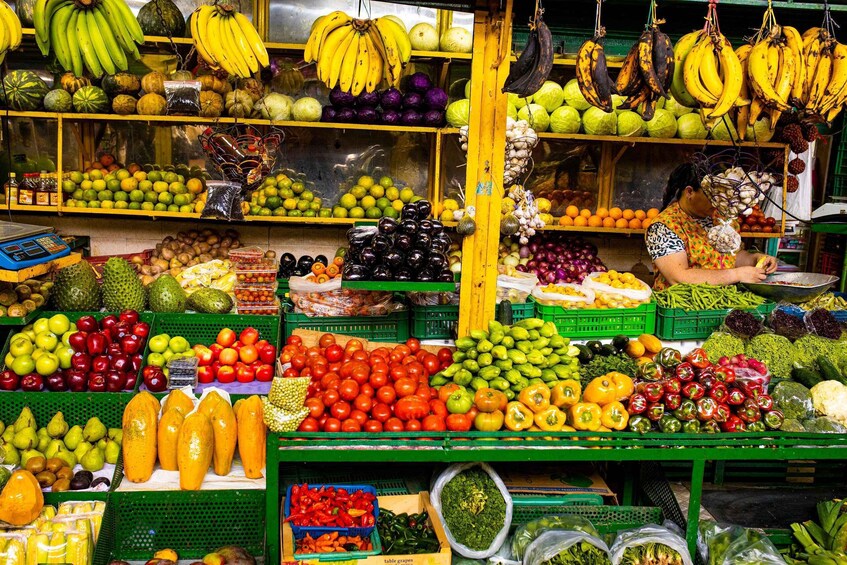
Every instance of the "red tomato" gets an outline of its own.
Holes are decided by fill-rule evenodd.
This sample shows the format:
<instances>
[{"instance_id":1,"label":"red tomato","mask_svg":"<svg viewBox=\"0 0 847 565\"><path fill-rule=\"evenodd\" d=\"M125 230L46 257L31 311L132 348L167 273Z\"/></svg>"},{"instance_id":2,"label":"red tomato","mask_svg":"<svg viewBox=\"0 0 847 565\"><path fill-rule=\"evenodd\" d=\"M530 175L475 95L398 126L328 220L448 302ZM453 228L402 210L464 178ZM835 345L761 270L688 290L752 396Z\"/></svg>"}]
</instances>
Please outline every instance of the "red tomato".
<instances>
[{"instance_id":1,"label":"red tomato","mask_svg":"<svg viewBox=\"0 0 847 565\"><path fill-rule=\"evenodd\" d=\"M340 384L343 381L340 379L334 379L327 384L326 390L333 390L338 391Z\"/></svg>"},{"instance_id":2,"label":"red tomato","mask_svg":"<svg viewBox=\"0 0 847 565\"><path fill-rule=\"evenodd\" d=\"M363 350L355 350L352 355L351 358L355 361L365 362L368 361L369 357L368 353Z\"/></svg>"},{"instance_id":3,"label":"red tomato","mask_svg":"<svg viewBox=\"0 0 847 565\"><path fill-rule=\"evenodd\" d=\"M370 397L364 394L361 394L354 399L353 406L358 410L367 413L372 409L373 403Z\"/></svg>"},{"instance_id":4,"label":"red tomato","mask_svg":"<svg viewBox=\"0 0 847 565\"><path fill-rule=\"evenodd\" d=\"M309 416L304 419L300 424L297 431L306 432L317 432L319 429L319 425L318 420L313 417Z\"/></svg>"},{"instance_id":5,"label":"red tomato","mask_svg":"<svg viewBox=\"0 0 847 565\"><path fill-rule=\"evenodd\" d=\"M370 367L366 364L363 363L359 366L355 367L352 372L352 377L358 384L363 384L368 381L370 373Z\"/></svg>"},{"instance_id":6,"label":"red tomato","mask_svg":"<svg viewBox=\"0 0 847 565\"><path fill-rule=\"evenodd\" d=\"M329 362L337 362L342 360L344 355L344 350L339 346L335 344L330 344L326 349L325 353L326 357Z\"/></svg>"},{"instance_id":7,"label":"red tomato","mask_svg":"<svg viewBox=\"0 0 847 565\"><path fill-rule=\"evenodd\" d=\"M354 420L359 423L360 426L364 425L365 422L369 419L368 415L364 412L360 410L352 410L349 419Z\"/></svg>"},{"instance_id":8,"label":"red tomato","mask_svg":"<svg viewBox=\"0 0 847 565\"><path fill-rule=\"evenodd\" d=\"M445 402L437 398L429 401L429 404L431 413L442 418L443 419L447 417L448 413Z\"/></svg>"},{"instance_id":9,"label":"red tomato","mask_svg":"<svg viewBox=\"0 0 847 565\"><path fill-rule=\"evenodd\" d=\"M349 417L352 409L349 403L345 401L339 401L331 405L330 410L332 416L340 420L344 420Z\"/></svg>"},{"instance_id":10,"label":"red tomato","mask_svg":"<svg viewBox=\"0 0 847 565\"><path fill-rule=\"evenodd\" d=\"M358 421L351 418L343 421L341 425L341 432L361 432L361 425Z\"/></svg>"},{"instance_id":11,"label":"red tomato","mask_svg":"<svg viewBox=\"0 0 847 565\"><path fill-rule=\"evenodd\" d=\"M312 377L315 379L322 379L325 375L329 374L328 367L326 364L315 364L312 368Z\"/></svg>"},{"instance_id":12,"label":"red tomato","mask_svg":"<svg viewBox=\"0 0 847 565\"><path fill-rule=\"evenodd\" d=\"M324 423L323 427L323 431L332 433L341 431L341 422L337 418L329 417Z\"/></svg>"},{"instance_id":13,"label":"red tomato","mask_svg":"<svg viewBox=\"0 0 847 565\"><path fill-rule=\"evenodd\" d=\"M425 376L424 367L421 363L415 361L408 364L406 368L409 378L412 378L416 380L420 379L420 377Z\"/></svg>"},{"instance_id":14,"label":"red tomato","mask_svg":"<svg viewBox=\"0 0 847 565\"><path fill-rule=\"evenodd\" d=\"M459 385L451 382L440 387L438 391L438 398L445 402L446 402L453 393L462 389Z\"/></svg>"},{"instance_id":15,"label":"red tomato","mask_svg":"<svg viewBox=\"0 0 847 565\"><path fill-rule=\"evenodd\" d=\"M415 395L402 398L398 400L395 406L395 413L398 418L405 421L424 418L430 411L428 402Z\"/></svg>"},{"instance_id":16,"label":"red tomato","mask_svg":"<svg viewBox=\"0 0 847 565\"><path fill-rule=\"evenodd\" d=\"M403 356L401 357L406 357L412 354L411 348L405 345L399 345L394 348L394 351L399 353Z\"/></svg>"},{"instance_id":17,"label":"red tomato","mask_svg":"<svg viewBox=\"0 0 847 565\"><path fill-rule=\"evenodd\" d=\"M309 358L318 357L322 355L321 350L320 348L316 346L312 346L312 347L307 348L306 353L307 358Z\"/></svg>"},{"instance_id":18,"label":"red tomato","mask_svg":"<svg viewBox=\"0 0 847 565\"><path fill-rule=\"evenodd\" d=\"M302 344L302 340L299 336L293 335L292 335L288 337L286 341L286 345L290 345L296 347L300 347Z\"/></svg>"},{"instance_id":19,"label":"red tomato","mask_svg":"<svg viewBox=\"0 0 847 565\"><path fill-rule=\"evenodd\" d=\"M465 414L450 414L446 420L446 428L450 431L470 431L472 420Z\"/></svg>"},{"instance_id":20,"label":"red tomato","mask_svg":"<svg viewBox=\"0 0 847 565\"><path fill-rule=\"evenodd\" d=\"M374 404L371 410L371 414L372 418L380 422L385 423L392 415L391 408L387 405L382 403Z\"/></svg>"},{"instance_id":21,"label":"red tomato","mask_svg":"<svg viewBox=\"0 0 847 565\"><path fill-rule=\"evenodd\" d=\"M323 388L328 388L328 386L332 381L341 380L338 374L333 372L329 372L320 379L320 383Z\"/></svg>"},{"instance_id":22,"label":"red tomato","mask_svg":"<svg viewBox=\"0 0 847 565\"><path fill-rule=\"evenodd\" d=\"M387 384L388 380L386 373L372 371L369 377L369 382L374 388L378 388Z\"/></svg>"},{"instance_id":23,"label":"red tomato","mask_svg":"<svg viewBox=\"0 0 847 565\"><path fill-rule=\"evenodd\" d=\"M393 364L390 369L390 374L392 381L397 381L408 376L406 368L404 366L397 364Z\"/></svg>"},{"instance_id":24,"label":"red tomato","mask_svg":"<svg viewBox=\"0 0 847 565\"><path fill-rule=\"evenodd\" d=\"M440 370L440 363L437 357L431 354L427 354L422 362L427 376L432 376Z\"/></svg>"},{"instance_id":25,"label":"red tomato","mask_svg":"<svg viewBox=\"0 0 847 565\"><path fill-rule=\"evenodd\" d=\"M422 428L422 423L418 420L410 420L406 422L404 427L405 431L420 431Z\"/></svg>"},{"instance_id":26,"label":"red tomato","mask_svg":"<svg viewBox=\"0 0 847 565\"><path fill-rule=\"evenodd\" d=\"M412 353L415 353L420 350L420 342L418 339L414 338L410 338L406 341L406 345Z\"/></svg>"},{"instance_id":27,"label":"red tomato","mask_svg":"<svg viewBox=\"0 0 847 565\"><path fill-rule=\"evenodd\" d=\"M301 371L299 376L302 377L311 377L312 373L310 367L306 367Z\"/></svg>"},{"instance_id":28,"label":"red tomato","mask_svg":"<svg viewBox=\"0 0 847 565\"><path fill-rule=\"evenodd\" d=\"M373 398L375 394L375 390L373 386L369 383L365 383L360 386L360 395L364 395L368 397Z\"/></svg>"},{"instance_id":29,"label":"red tomato","mask_svg":"<svg viewBox=\"0 0 847 565\"><path fill-rule=\"evenodd\" d=\"M357 339L352 339L347 342L345 349L356 350L361 350L363 349L363 345L361 341Z\"/></svg>"},{"instance_id":30,"label":"red tomato","mask_svg":"<svg viewBox=\"0 0 847 565\"><path fill-rule=\"evenodd\" d=\"M395 382L394 387L398 397L401 398L415 394L417 387L417 382L409 378L404 378Z\"/></svg>"},{"instance_id":31,"label":"red tomato","mask_svg":"<svg viewBox=\"0 0 847 565\"><path fill-rule=\"evenodd\" d=\"M433 398L437 398L437 394L435 395L432 394L433 390L427 384L421 384L416 388L415 395L428 402Z\"/></svg>"},{"instance_id":32,"label":"red tomato","mask_svg":"<svg viewBox=\"0 0 847 565\"><path fill-rule=\"evenodd\" d=\"M379 388L376 392L376 397L379 402L390 406L394 403L397 397L397 393L393 387L386 385Z\"/></svg>"},{"instance_id":33,"label":"red tomato","mask_svg":"<svg viewBox=\"0 0 847 565\"><path fill-rule=\"evenodd\" d=\"M340 396L343 400L350 401L354 400L359 394L359 384L355 381L351 379L344 379L339 386L339 392Z\"/></svg>"},{"instance_id":34,"label":"red tomato","mask_svg":"<svg viewBox=\"0 0 847 565\"><path fill-rule=\"evenodd\" d=\"M332 406L340 400L340 396L337 390L330 389L330 390L325 391L322 400L325 406Z\"/></svg>"},{"instance_id":35,"label":"red tomato","mask_svg":"<svg viewBox=\"0 0 847 565\"><path fill-rule=\"evenodd\" d=\"M318 422L321 429L324 429L325 422L329 419L330 419L330 415L325 412L319 419L318 417Z\"/></svg>"},{"instance_id":36,"label":"red tomato","mask_svg":"<svg viewBox=\"0 0 847 565\"><path fill-rule=\"evenodd\" d=\"M301 353L299 353L291 357L291 367L299 371L306 367L307 361L307 357Z\"/></svg>"},{"instance_id":37,"label":"red tomato","mask_svg":"<svg viewBox=\"0 0 847 565\"><path fill-rule=\"evenodd\" d=\"M336 343L335 335L330 334L323 334L319 339L319 347L326 348Z\"/></svg>"},{"instance_id":38,"label":"red tomato","mask_svg":"<svg viewBox=\"0 0 847 565\"><path fill-rule=\"evenodd\" d=\"M438 351L437 356L439 360L442 364L447 363L452 364L453 360L453 354L451 350L447 348L442 348Z\"/></svg>"},{"instance_id":39,"label":"red tomato","mask_svg":"<svg viewBox=\"0 0 847 565\"><path fill-rule=\"evenodd\" d=\"M422 429L426 431L446 431L446 426L444 417L439 416L432 414L425 417L422 423Z\"/></svg>"},{"instance_id":40,"label":"red tomato","mask_svg":"<svg viewBox=\"0 0 847 565\"><path fill-rule=\"evenodd\" d=\"M422 362L423 362L424 358L430 354L425 350L422 349L415 352L414 357L417 361Z\"/></svg>"},{"instance_id":41,"label":"red tomato","mask_svg":"<svg viewBox=\"0 0 847 565\"><path fill-rule=\"evenodd\" d=\"M372 433L378 433L383 431L383 425L380 421L374 420L369 420L365 423L363 428L365 432Z\"/></svg>"},{"instance_id":42,"label":"red tomato","mask_svg":"<svg viewBox=\"0 0 847 565\"><path fill-rule=\"evenodd\" d=\"M384 430L388 432L400 432L404 430L404 425L402 421L396 417L392 417L387 420L384 424Z\"/></svg>"},{"instance_id":43,"label":"red tomato","mask_svg":"<svg viewBox=\"0 0 847 565\"><path fill-rule=\"evenodd\" d=\"M288 367L283 373L283 377L286 378L295 378L300 377L300 371L297 370L292 367Z\"/></svg>"},{"instance_id":44,"label":"red tomato","mask_svg":"<svg viewBox=\"0 0 847 565\"><path fill-rule=\"evenodd\" d=\"M478 409L475 405L471 407L471 408L465 415L472 424L479 413Z\"/></svg>"},{"instance_id":45,"label":"red tomato","mask_svg":"<svg viewBox=\"0 0 847 565\"><path fill-rule=\"evenodd\" d=\"M325 412L325 407L322 401L318 398L310 398L305 401L305 407L309 409L309 413L310 417L314 418L318 418Z\"/></svg>"}]
</instances>

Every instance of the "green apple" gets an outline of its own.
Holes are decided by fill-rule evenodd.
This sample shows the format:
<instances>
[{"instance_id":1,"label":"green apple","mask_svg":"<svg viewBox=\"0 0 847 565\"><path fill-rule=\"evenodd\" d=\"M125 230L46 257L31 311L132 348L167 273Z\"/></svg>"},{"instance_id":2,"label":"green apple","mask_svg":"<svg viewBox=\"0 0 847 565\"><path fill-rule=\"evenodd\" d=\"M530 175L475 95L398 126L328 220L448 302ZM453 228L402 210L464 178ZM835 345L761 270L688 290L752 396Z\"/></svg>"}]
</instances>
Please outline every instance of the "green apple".
<instances>
[{"instance_id":1,"label":"green apple","mask_svg":"<svg viewBox=\"0 0 847 565\"><path fill-rule=\"evenodd\" d=\"M172 350L168 349L162 353L164 359L167 364L167 361L171 359L175 354Z\"/></svg>"},{"instance_id":2,"label":"green apple","mask_svg":"<svg viewBox=\"0 0 847 565\"><path fill-rule=\"evenodd\" d=\"M40 318L34 322L32 329L36 335L43 332L49 331L49 318Z\"/></svg>"},{"instance_id":3,"label":"green apple","mask_svg":"<svg viewBox=\"0 0 847 565\"><path fill-rule=\"evenodd\" d=\"M78 330L70 330L62 334L62 336L61 341L64 345L69 346L69 338Z\"/></svg>"},{"instance_id":4,"label":"green apple","mask_svg":"<svg viewBox=\"0 0 847 565\"><path fill-rule=\"evenodd\" d=\"M37 373L43 376L49 376L56 372L59 368L59 357L52 353L46 352L38 358L35 363L35 369Z\"/></svg>"},{"instance_id":5,"label":"green apple","mask_svg":"<svg viewBox=\"0 0 847 565\"><path fill-rule=\"evenodd\" d=\"M148 344L150 351L157 353L161 353L165 352L168 348L170 339L171 339L169 335L165 334L160 334L151 338Z\"/></svg>"},{"instance_id":6,"label":"green apple","mask_svg":"<svg viewBox=\"0 0 847 565\"><path fill-rule=\"evenodd\" d=\"M37 361L40 356L41 356L48 351L38 348L36 349L35 349L31 355L34 361Z\"/></svg>"},{"instance_id":7,"label":"green apple","mask_svg":"<svg viewBox=\"0 0 847 565\"><path fill-rule=\"evenodd\" d=\"M16 357L11 365L11 369L16 375L21 376L25 375L34 371L35 367L35 362L31 355L21 355L23 356Z\"/></svg>"},{"instance_id":8,"label":"green apple","mask_svg":"<svg viewBox=\"0 0 847 565\"><path fill-rule=\"evenodd\" d=\"M74 353L73 349L68 346L64 346L58 348L55 354L59 361L59 364L62 369L69 369L71 366L71 359Z\"/></svg>"},{"instance_id":9,"label":"green apple","mask_svg":"<svg viewBox=\"0 0 847 565\"><path fill-rule=\"evenodd\" d=\"M58 335L61 335L70 330L70 321L68 317L63 314L57 314L48 319L48 327L51 332Z\"/></svg>"},{"instance_id":10,"label":"green apple","mask_svg":"<svg viewBox=\"0 0 847 565\"><path fill-rule=\"evenodd\" d=\"M58 335L49 331L45 331L37 334L36 336L35 345L39 348L48 351L53 351L59 343Z\"/></svg>"},{"instance_id":11,"label":"green apple","mask_svg":"<svg viewBox=\"0 0 847 565\"><path fill-rule=\"evenodd\" d=\"M175 353L181 353L187 351L190 347L189 343L184 337L180 336L175 336L169 340L168 344L168 348Z\"/></svg>"},{"instance_id":12,"label":"green apple","mask_svg":"<svg viewBox=\"0 0 847 565\"><path fill-rule=\"evenodd\" d=\"M4 364L6 367L10 367L14 361L15 360L15 356L10 353L7 353L4 359Z\"/></svg>"},{"instance_id":13,"label":"green apple","mask_svg":"<svg viewBox=\"0 0 847 565\"><path fill-rule=\"evenodd\" d=\"M155 352L149 354L147 358L147 364L159 367L164 367L166 360L162 353Z\"/></svg>"},{"instance_id":14,"label":"green apple","mask_svg":"<svg viewBox=\"0 0 847 565\"><path fill-rule=\"evenodd\" d=\"M34 350L33 342L28 339L21 337L11 340L9 352L15 357L30 356Z\"/></svg>"}]
</instances>

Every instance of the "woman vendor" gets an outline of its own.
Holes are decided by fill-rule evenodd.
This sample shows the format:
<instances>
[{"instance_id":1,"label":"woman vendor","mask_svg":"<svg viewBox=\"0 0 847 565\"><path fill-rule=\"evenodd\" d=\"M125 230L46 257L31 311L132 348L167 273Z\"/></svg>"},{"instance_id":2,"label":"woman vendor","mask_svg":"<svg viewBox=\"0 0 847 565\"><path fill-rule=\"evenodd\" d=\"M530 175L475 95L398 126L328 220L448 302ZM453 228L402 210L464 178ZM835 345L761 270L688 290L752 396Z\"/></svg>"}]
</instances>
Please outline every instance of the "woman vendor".
<instances>
[{"instance_id":1,"label":"woman vendor","mask_svg":"<svg viewBox=\"0 0 847 565\"><path fill-rule=\"evenodd\" d=\"M685 283L691 284L706 283L721 285L760 282L777 269L776 257L740 250L735 253L722 253L709 241L708 232L714 225L715 208L702 189L696 166L692 163L684 163L676 168L670 175L663 199L663 210L648 227L645 235L646 247L653 261L655 274L654 290L662 290L674 284Z\"/></svg>"}]
</instances>

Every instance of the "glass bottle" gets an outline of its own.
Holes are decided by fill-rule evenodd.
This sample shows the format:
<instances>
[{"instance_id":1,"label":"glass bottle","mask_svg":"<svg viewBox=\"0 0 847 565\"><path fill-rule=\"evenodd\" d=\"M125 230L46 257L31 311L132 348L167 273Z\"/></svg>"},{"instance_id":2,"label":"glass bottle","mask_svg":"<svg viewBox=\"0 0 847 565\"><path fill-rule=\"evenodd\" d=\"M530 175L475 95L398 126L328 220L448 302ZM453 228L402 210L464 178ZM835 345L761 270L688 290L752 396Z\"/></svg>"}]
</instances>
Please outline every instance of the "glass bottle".
<instances>
[{"instance_id":1,"label":"glass bottle","mask_svg":"<svg viewBox=\"0 0 847 565\"><path fill-rule=\"evenodd\" d=\"M14 172L10 172L9 178L4 187L4 193L6 198L6 202L11 206L18 204L18 184L16 179L16 175Z\"/></svg>"}]
</instances>

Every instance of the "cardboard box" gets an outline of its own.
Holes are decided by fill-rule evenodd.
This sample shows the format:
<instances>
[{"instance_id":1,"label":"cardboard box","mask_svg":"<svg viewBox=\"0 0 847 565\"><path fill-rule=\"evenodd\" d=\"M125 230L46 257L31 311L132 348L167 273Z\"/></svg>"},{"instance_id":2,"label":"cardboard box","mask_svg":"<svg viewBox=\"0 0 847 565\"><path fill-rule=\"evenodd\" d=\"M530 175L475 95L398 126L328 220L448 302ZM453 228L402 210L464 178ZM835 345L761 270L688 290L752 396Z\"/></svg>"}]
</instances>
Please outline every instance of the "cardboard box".
<instances>
[{"instance_id":1,"label":"cardboard box","mask_svg":"<svg viewBox=\"0 0 847 565\"><path fill-rule=\"evenodd\" d=\"M609 488L601 477L589 467L585 466L572 465L567 467L542 467L531 472L516 472L509 470L501 472L501 478L508 489L512 494L535 495L548 495L557 496L569 494L595 494L607 497L614 497L614 492Z\"/></svg>"},{"instance_id":2,"label":"cardboard box","mask_svg":"<svg viewBox=\"0 0 847 565\"><path fill-rule=\"evenodd\" d=\"M428 514L430 523L439 541L440 547L438 553L407 555L377 555L358 560L343 560L343 554L328 554L327 563L331 559L337 563L342 560L346 563L354 563L358 565L451 565L452 553L442 524L438 519L434 509L431 504L428 491L413 495L405 495L383 496L378 497L379 508L389 509L395 513L419 513L425 510ZM294 554L294 538L289 524L282 522L282 514L280 518L281 526L282 562L286 564L295 563L307 563L299 561ZM308 563L321 563L316 560L310 560Z\"/></svg>"}]
</instances>

